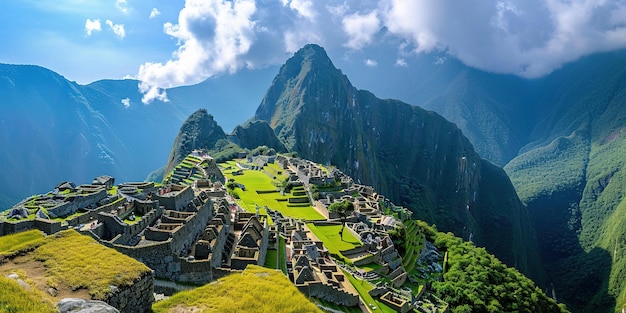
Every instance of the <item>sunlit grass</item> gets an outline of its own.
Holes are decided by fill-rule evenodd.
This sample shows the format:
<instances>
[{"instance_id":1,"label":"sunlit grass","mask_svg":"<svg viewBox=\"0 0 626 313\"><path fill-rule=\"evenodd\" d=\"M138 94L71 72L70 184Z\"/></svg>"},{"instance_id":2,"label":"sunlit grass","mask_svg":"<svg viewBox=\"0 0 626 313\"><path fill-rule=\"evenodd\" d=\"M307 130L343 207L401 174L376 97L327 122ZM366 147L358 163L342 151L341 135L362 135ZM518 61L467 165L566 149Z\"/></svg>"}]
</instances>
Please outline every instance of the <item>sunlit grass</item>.
<instances>
[{"instance_id":1,"label":"sunlit grass","mask_svg":"<svg viewBox=\"0 0 626 313\"><path fill-rule=\"evenodd\" d=\"M370 283L364 280L358 279L354 277L350 274L344 271L344 273L351 283L355 288L365 303L369 308L371 312L382 312L395 313L396 311L384 304L379 301L374 299L370 296L368 292L375 288Z\"/></svg>"},{"instance_id":2,"label":"sunlit grass","mask_svg":"<svg viewBox=\"0 0 626 313\"><path fill-rule=\"evenodd\" d=\"M42 232L38 230L31 230L23 232L0 237L0 258L4 255L9 255L15 252L20 251L26 250L34 248L43 243L44 236Z\"/></svg>"},{"instance_id":3,"label":"sunlit grass","mask_svg":"<svg viewBox=\"0 0 626 313\"><path fill-rule=\"evenodd\" d=\"M346 228L343 232L343 236L340 237L339 232L341 228L341 225L317 226L312 223L307 223L307 227L312 231L319 240L323 242L331 254L341 255L340 251L355 248L360 246L363 244ZM349 261L345 257L344 260Z\"/></svg>"},{"instance_id":4,"label":"sunlit grass","mask_svg":"<svg viewBox=\"0 0 626 313\"><path fill-rule=\"evenodd\" d=\"M261 207L261 213L266 214L264 206L280 212L284 215L300 219L311 220L322 220L326 219L309 204L289 204L288 199L294 195L289 194L281 195L277 187L272 182L272 178L262 171L248 170L244 170L242 175L232 175L232 171L225 171L225 176L229 179L233 179L238 183L244 185L245 190L239 188L235 188L235 192L239 195L240 200L238 202L244 209L250 212L255 212L257 205ZM270 193L257 193L257 190L262 191L269 191L276 190L276 192ZM226 166L232 166L229 162Z\"/></svg>"},{"instance_id":5,"label":"sunlit grass","mask_svg":"<svg viewBox=\"0 0 626 313\"><path fill-rule=\"evenodd\" d=\"M218 312L222 313L237 312L322 312L312 303L279 271L251 265L242 273L234 273L204 286L188 291L179 292L168 299L154 304L153 309L154 313L169 312Z\"/></svg>"},{"instance_id":6,"label":"sunlit grass","mask_svg":"<svg viewBox=\"0 0 626 313\"><path fill-rule=\"evenodd\" d=\"M46 269L46 276L57 281L64 282L73 289L86 288L94 299L103 299L110 291L110 286L130 286L144 274L151 270L147 266L127 256L112 249L102 246L90 237L81 235L71 229L46 237L43 244L33 251L34 260L44 262Z\"/></svg>"},{"instance_id":7,"label":"sunlit grass","mask_svg":"<svg viewBox=\"0 0 626 313\"><path fill-rule=\"evenodd\" d=\"M23 287L19 285L17 281L0 275L0 312L7 313L20 313L24 312L41 313L51 313L57 311L52 303L46 302L37 290L27 290Z\"/></svg>"}]
</instances>

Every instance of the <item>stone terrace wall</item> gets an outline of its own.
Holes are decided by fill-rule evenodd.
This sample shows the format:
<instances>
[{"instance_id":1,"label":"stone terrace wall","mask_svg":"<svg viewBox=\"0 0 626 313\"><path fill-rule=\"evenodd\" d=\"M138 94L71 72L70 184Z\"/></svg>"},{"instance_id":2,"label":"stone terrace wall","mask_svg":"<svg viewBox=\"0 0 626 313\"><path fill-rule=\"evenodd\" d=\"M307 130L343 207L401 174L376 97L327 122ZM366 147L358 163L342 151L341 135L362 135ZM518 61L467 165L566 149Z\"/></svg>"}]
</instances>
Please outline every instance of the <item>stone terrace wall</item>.
<instances>
[{"instance_id":1,"label":"stone terrace wall","mask_svg":"<svg viewBox=\"0 0 626 313\"><path fill-rule=\"evenodd\" d=\"M106 302L117 309L122 313L148 312L151 308L154 299L153 295L154 291L154 274L150 271L145 274L137 281L133 285L129 287L120 288L104 300Z\"/></svg>"},{"instance_id":2,"label":"stone terrace wall","mask_svg":"<svg viewBox=\"0 0 626 313\"><path fill-rule=\"evenodd\" d=\"M194 193L192 187L186 186L179 191L175 196L162 196L158 194L154 195L154 199L158 200L161 205L165 206L166 209L171 210L184 211L188 203L194 199ZM176 191L178 189L174 186L171 186L172 190Z\"/></svg>"},{"instance_id":3,"label":"stone terrace wall","mask_svg":"<svg viewBox=\"0 0 626 313\"><path fill-rule=\"evenodd\" d=\"M175 281L196 283L201 284L207 283L212 280L211 265L209 260L191 261L181 258L172 253L172 239L164 242L136 247L132 247L115 245L110 246L121 252L142 262L152 269L156 277L163 278Z\"/></svg>"},{"instance_id":4,"label":"stone terrace wall","mask_svg":"<svg viewBox=\"0 0 626 313\"><path fill-rule=\"evenodd\" d=\"M348 306L357 306L359 303L359 296L351 294L339 289L336 287L328 285L318 282L318 283L307 284L308 289L306 295L326 300L327 301L341 305Z\"/></svg>"},{"instance_id":5,"label":"stone terrace wall","mask_svg":"<svg viewBox=\"0 0 626 313\"><path fill-rule=\"evenodd\" d=\"M137 246L127 246L115 244L107 245L121 252L142 262L155 271L156 277L170 279L170 280L197 283L206 283L212 280L211 267L210 260L206 260L192 261L179 257L183 252L190 250L195 240L204 230L209 220L213 215L213 205L211 200L207 200L196 214L186 223L171 234L171 238L166 241Z\"/></svg>"},{"instance_id":6,"label":"stone terrace wall","mask_svg":"<svg viewBox=\"0 0 626 313\"><path fill-rule=\"evenodd\" d=\"M80 208L84 208L91 205L96 203L101 200L107 197L107 192L104 188L99 191L91 194L83 195L77 195L72 197L74 197L73 201L65 203L56 207L47 210L52 217L56 217L69 215L74 213Z\"/></svg>"},{"instance_id":7,"label":"stone terrace wall","mask_svg":"<svg viewBox=\"0 0 626 313\"><path fill-rule=\"evenodd\" d=\"M4 222L4 234L10 234L28 230L33 229L35 226L35 221L33 220L21 220L23 221L11 222Z\"/></svg>"}]
</instances>

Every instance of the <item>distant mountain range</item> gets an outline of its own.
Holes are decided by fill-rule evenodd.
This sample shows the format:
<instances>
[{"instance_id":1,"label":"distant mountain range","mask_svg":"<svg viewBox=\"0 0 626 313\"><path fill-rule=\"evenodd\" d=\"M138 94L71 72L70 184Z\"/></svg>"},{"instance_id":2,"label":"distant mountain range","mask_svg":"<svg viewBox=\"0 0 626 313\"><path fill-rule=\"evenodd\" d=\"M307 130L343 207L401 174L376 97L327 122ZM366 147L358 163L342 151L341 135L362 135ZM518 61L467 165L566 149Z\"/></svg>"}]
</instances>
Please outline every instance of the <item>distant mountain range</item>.
<instances>
[{"instance_id":1,"label":"distant mountain range","mask_svg":"<svg viewBox=\"0 0 626 313\"><path fill-rule=\"evenodd\" d=\"M123 180L139 180L165 163L173 141L182 149L171 149L170 160L198 142L175 135L185 118L202 106L208 108L201 120L216 132L213 144L231 152L263 143L295 152L318 162L336 165L352 176L381 190L396 202L413 208L419 217L487 247L494 254L530 274L541 286L554 286L556 297L577 311L609 312L626 302L626 210L624 201L626 149L626 50L588 56L542 78L530 80L508 75L491 74L467 67L454 59L422 62L413 67L397 69L403 79L384 79L384 70L375 68L368 74L356 78L367 89L437 112L457 126L438 115L395 100L381 100L369 92L356 89L342 72L336 69L321 47L307 46L286 62L267 90L275 69L211 79L198 85L167 90L171 102L142 105L135 81L100 81L85 86L70 82L54 72L35 66L0 65L0 144L4 145L0 157L5 170L0 178L0 209L30 194L46 191L62 180L86 182L98 175L109 174ZM228 130L252 115L230 135L217 125L229 125ZM127 108L120 102L127 97L131 105ZM506 173L489 162L505 167Z\"/></svg>"},{"instance_id":2,"label":"distant mountain range","mask_svg":"<svg viewBox=\"0 0 626 313\"><path fill-rule=\"evenodd\" d=\"M64 180L80 183L90 182L94 177L104 174L112 175L123 181L143 180L150 171L163 166L167 159L167 154L182 122L193 112L201 107L206 107L232 128L246 119L239 114L253 115L254 105L262 96L267 84L271 81L270 68L254 72L244 71L235 78L228 76L209 80L194 86L175 88L167 90L169 102L157 102L146 105L142 104L137 80L101 80L88 85L80 85L69 81L57 73L37 66L0 64L0 144L4 148L0 152L0 162L3 166L3 173L0 177L0 210L5 209L25 197L34 194L44 192Z\"/></svg>"}]
</instances>

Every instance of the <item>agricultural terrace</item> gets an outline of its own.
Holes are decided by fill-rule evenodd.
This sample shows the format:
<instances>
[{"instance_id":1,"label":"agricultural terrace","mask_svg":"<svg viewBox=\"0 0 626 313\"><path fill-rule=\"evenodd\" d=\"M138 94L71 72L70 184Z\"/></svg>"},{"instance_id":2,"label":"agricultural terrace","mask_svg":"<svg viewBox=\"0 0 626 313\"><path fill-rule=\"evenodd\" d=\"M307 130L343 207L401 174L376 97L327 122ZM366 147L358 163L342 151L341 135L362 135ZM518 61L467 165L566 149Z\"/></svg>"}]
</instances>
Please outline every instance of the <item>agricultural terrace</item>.
<instances>
[{"instance_id":1,"label":"agricultural terrace","mask_svg":"<svg viewBox=\"0 0 626 313\"><path fill-rule=\"evenodd\" d=\"M179 163L176 166L173 170L168 173L165 173L165 178L164 176L163 182L169 182L188 186L193 184L195 180L204 178L203 172L201 168L207 165L207 161L195 156L189 154Z\"/></svg>"},{"instance_id":2,"label":"agricultural terrace","mask_svg":"<svg viewBox=\"0 0 626 313\"><path fill-rule=\"evenodd\" d=\"M242 273L234 273L222 278L217 281L189 291L182 291L163 301L158 302L153 305L153 313L176 312L258 312L322 312L305 297L282 272L253 265L249 265Z\"/></svg>"},{"instance_id":3,"label":"agricultural terrace","mask_svg":"<svg viewBox=\"0 0 626 313\"><path fill-rule=\"evenodd\" d=\"M393 313L398 312L383 303L377 299L374 299L369 293L370 290L374 289L374 286L368 282L368 281L356 278L351 274L344 271L344 273L351 283L355 288L363 300L365 304L369 307L369 311L373 313Z\"/></svg>"},{"instance_id":4,"label":"agricultural terrace","mask_svg":"<svg viewBox=\"0 0 626 313\"><path fill-rule=\"evenodd\" d=\"M306 225L320 241L322 241L330 253L341 257L344 261L350 263L349 259L343 256L339 251L356 248L362 245L361 241L354 236L351 231L349 231L347 227L344 229L342 238L338 235L342 225L326 225L328 226L315 225L312 223L307 223Z\"/></svg>"},{"instance_id":5,"label":"agricultural terrace","mask_svg":"<svg viewBox=\"0 0 626 313\"><path fill-rule=\"evenodd\" d=\"M15 255L16 250L20 255L20 261L15 261L8 256L0 266L0 276L5 276L11 273L23 273L21 278L27 282L32 281L34 286L41 290L52 288L57 289L59 296L90 297L94 299L104 299L111 291L110 286L130 286L143 275L152 271L147 266L123 254L99 244L90 237L82 235L73 230L67 230L44 238L39 231L31 231L0 237L0 246L6 255Z\"/></svg>"},{"instance_id":6,"label":"agricultural terrace","mask_svg":"<svg viewBox=\"0 0 626 313\"><path fill-rule=\"evenodd\" d=\"M275 176L270 176L271 171L266 170L267 166L260 170L239 169L234 161L220 164L222 171L228 180L233 179L237 185L233 190L228 190L237 200L239 205L247 211L252 212L256 212L256 206L259 205L262 214L266 214L264 206L280 212L284 215L300 219L310 220L324 220L325 218L317 211L312 207L309 201L307 192L301 187L295 187L288 193L281 195L282 182ZM236 172L241 173L236 176Z\"/></svg>"}]
</instances>

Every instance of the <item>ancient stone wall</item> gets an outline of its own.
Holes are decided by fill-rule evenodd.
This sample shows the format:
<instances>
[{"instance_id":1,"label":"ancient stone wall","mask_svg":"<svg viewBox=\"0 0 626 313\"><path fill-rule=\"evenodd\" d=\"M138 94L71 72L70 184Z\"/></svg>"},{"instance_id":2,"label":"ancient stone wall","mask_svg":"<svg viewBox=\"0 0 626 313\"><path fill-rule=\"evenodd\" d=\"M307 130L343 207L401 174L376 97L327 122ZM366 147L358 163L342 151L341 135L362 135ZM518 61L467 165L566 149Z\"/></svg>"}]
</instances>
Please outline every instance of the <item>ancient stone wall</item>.
<instances>
[{"instance_id":1,"label":"ancient stone wall","mask_svg":"<svg viewBox=\"0 0 626 313\"><path fill-rule=\"evenodd\" d=\"M179 281L198 283L205 283L211 281L212 277L210 260L202 260L194 261L179 257L185 252L190 251L195 239L203 232L209 220L213 215L213 205L211 200L207 200L196 214L184 224L176 229L172 232L165 232L168 238L161 242L132 247L121 245L110 245L114 248L121 252L142 262L155 271L156 277Z\"/></svg>"},{"instance_id":2,"label":"ancient stone wall","mask_svg":"<svg viewBox=\"0 0 626 313\"><path fill-rule=\"evenodd\" d=\"M166 206L164 207L169 210L184 211L188 203L194 199L194 193L191 187L186 186L181 190L174 196L164 196L156 194L155 199L159 201L160 205Z\"/></svg>"},{"instance_id":3,"label":"ancient stone wall","mask_svg":"<svg viewBox=\"0 0 626 313\"><path fill-rule=\"evenodd\" d=\"M359 302L359 296L348 293L336 287L328 285L321 283L314 283L312 284L308 284L308 292L305 294L311 297L319 298L337 304L347 306L357 306Z\"/></svg>"},{"instance_id":4,"label":"ancient stone wall","mask_svg":"<svg viewBox=\"0 0 626 313\"><path fill-rule=\"evenodd\" d=\"M32 229L34 228L34 220L21 220L23 221L11 222L4 222L4 228L5 234L10 234L19 232Z\"/></svg>"},{"instance_id":5,"label":"ancient stone wall","mask_svg":"<svg viewBox=\"0 0 626 313\"><path fill-rule=\"evenodd\" d=\"M61 224L61 222L57 222L45 219L36 218L35 220L34 227L44 232L49 235L52 234L56 233L62 230L63 228Z\"/></svg>"},{"instance_id":6,"label":"ancient stone wall","mask_svg":"<svg viewBox=\"0 0 626 313\"><path fill-rule=\"evenodd\" d=\"M154 291L154 276L152 272L148 272L143 275L132 285L128 287L112 287L115 291L107 297L104 301L117 309L122 313L148 312L151 308L154 299L153 295Z\"/></svg>"},{"instance_id":7,"label":"ancient stone wall","mask_svg":"<svg viewBox=\"0 0 626 313\"><path fill-rule=\"evenodd\" d=\"M70 196L75 198L71 202L67 202L54 208L48 209L48 213L51 217L55 217L66 216L74 213L80 208L84 208L96 203L101 200L107 197L107 192L105 189L101 189L97 192L91 193L92 194Z\"/></svg>"}]
</instances>

